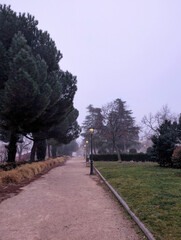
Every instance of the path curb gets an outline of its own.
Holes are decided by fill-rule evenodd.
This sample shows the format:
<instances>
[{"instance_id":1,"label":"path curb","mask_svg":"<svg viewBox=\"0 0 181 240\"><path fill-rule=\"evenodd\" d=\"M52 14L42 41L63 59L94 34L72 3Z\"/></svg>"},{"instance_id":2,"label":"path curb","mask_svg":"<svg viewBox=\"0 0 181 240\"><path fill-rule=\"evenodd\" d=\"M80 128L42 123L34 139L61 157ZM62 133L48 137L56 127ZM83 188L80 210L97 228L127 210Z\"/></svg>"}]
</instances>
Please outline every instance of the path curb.
<instances>
[{"instance_id":1,"label":"path curb","mask_svg":"<svg viewBox=\"0 0 181 240\"><path fill-rule=\"evenodd\" d=\"M152 234L151 233L139 219L130 209L126 202L124 201L116 191L107 181L98 170L95 166L94 168L97 173L101 178L104 182L109 188L114 195L124 208L127 212L132 218L139 227L149 240L156 240Z\"/></svg>"}]
</instances>

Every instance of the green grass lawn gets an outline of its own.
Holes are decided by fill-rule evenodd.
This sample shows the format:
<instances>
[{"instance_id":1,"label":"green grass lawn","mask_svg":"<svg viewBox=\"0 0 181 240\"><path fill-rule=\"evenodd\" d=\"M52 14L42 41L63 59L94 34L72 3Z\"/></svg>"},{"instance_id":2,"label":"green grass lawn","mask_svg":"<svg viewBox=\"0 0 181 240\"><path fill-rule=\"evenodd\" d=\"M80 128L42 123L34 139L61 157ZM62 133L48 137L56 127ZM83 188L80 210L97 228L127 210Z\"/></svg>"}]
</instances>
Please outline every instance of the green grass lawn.
<instances>
[{"instance_id":1,"label":"green grass lawn","mask_svg":"<svg viewBox=\"0 0 181 240\"><path fill-rule=\"evenodd\" d=\"M131 163L125 162L121 163L113 162L94 162L97 168L106 179L115 189L119 194L127 203L131 209L152 233L157 240L181 240L181 170L177 169L160 168L156 163Z\"/></svg>"}]
</instances>

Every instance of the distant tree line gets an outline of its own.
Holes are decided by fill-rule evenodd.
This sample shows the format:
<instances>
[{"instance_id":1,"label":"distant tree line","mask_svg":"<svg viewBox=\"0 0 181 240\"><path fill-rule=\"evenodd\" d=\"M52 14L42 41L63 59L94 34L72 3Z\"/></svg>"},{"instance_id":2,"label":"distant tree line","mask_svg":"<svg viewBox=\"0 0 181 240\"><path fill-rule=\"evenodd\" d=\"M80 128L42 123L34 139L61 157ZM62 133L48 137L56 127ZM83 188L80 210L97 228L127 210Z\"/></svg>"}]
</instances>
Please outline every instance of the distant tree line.
<instances>
[{"instance_id":1,"label":"distant tree line","mask_svg":"<svg viewBox=\"0 0 181 240\"><path fill-rule=\"evenodd\" d=\"M33 140L33 146L31 152L31 160L35 161L35 152L40 160L45 158L46 149L46 145L63 144L68 143L77 138L80 132L80 128L76 120L78 116L78 111L74 108L73 103L74 96L77 90L77 79L69 72L64 72L60 69L59 65L62 55L55 45L48 32L44 32L37 27L38 23L32 15L17 14L8 6L4 5L0 5L0 132L1 140L9 143L7 147L8 153L8 162L14 162L17 150L17 143L25 136ZM53 143L52 139L56 140Z\"/></svg>"},{"instance_id":2,"label":"distant tree line","mask_svg":"<svg viewBox=\"0 0 181 240\"><path fill-rule=\"evenodd\" d=\"M131 148L139 146L139 127L135 124L135 120L132 115L132 111L127 109L126 102L119 99L114 100L114 101L107 104L101 108L95 108L91 105L87 106L88 114L86 117L82 127L83 131L82 135L84 139L84 142L90 138L89 129L91 127L95 128L95 132L93 136L94 142L93 140L93 145L94 153L104 154L105 153L117 153L119 161L121 159L120 152L127 152Z\"/></svg>"},{"instance_id":3,"label":"distant tree line","mask_svg":"<svg viewBox=\"0 0 181 240\"><path fill-rule=\"evenodd\" d=\"M140 145L138 133L139 134L140 129L143 132L145 137L152 142L152 146L148 147L147 152L150 162L150 160L158 162L161 167L170 167L181 168L181 116L179 117L171 113L171 112L167 105L163 106L161 110L154 115L150 113L148 116L144 116L142 123L142 129L136 125L134 117L132 115L132 111L127 109L126 102L116 98L116 100L107 104L101 108L96 108L91 105L87 106L88 113L84 120L82 128L83 144L85 144L86 140L90 140L89 128L92 127L96 130L93 135L93 154L99 154L99 156L93 156L98 158L107 154L108 158L117 152L118 160L121 160L121 156L125 153L136 154L136 149L139 149ZM88 144L87 148L90 153L90 144ZM142 161L138 153L138 158ZM140 156L144 158L144 155Z\"/></svg>"}]
</instances>

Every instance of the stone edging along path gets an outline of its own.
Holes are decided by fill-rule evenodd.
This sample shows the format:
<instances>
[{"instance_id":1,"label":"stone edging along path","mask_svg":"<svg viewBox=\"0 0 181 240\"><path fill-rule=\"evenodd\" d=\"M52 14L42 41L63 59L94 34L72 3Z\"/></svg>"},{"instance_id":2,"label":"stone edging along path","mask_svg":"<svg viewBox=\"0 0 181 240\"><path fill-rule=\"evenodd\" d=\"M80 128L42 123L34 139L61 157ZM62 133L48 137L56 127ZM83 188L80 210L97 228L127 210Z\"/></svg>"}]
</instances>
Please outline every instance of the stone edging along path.
<instances>
[{"instance_id":1,"label":"stone edging along path","mask_svg":"<svg viewBox=\"0 0 181 240\"><path fill-rule=\"evenodd\" d=\"M156 240L154 236L151 233L139 219L130 209L126 202L124 201L116 191L107 181L98 170L95 166L94 168L96 172L108 187L114 195L124 208L134 221L142 231L149 240Z\"/></svg>"}]
</instances>

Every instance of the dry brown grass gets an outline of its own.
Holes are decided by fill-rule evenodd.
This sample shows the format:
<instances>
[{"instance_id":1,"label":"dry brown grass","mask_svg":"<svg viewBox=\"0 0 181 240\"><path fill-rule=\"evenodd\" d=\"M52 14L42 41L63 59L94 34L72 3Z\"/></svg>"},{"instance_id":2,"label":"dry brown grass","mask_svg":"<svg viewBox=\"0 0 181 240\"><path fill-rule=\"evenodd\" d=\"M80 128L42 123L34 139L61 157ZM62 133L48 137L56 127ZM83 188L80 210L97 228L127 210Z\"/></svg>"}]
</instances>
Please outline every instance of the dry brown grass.
<instances>
[{"instance_id":1,"label":"dry brown grass","mask_svg":"<svg viewBox=\"0 0 181 240\"><path fill-rule=\"evenodd\" d=\"M43 172L43 171L48 169L65 161L65 157L60 157L55 159L51 159L41 162L35 162L30 164L28 163L17 168L9 171L0 171L0 186L5 185L11 183L18 183L25 179L30 179L36 175Z\"/></svg>"}]
</instances>

